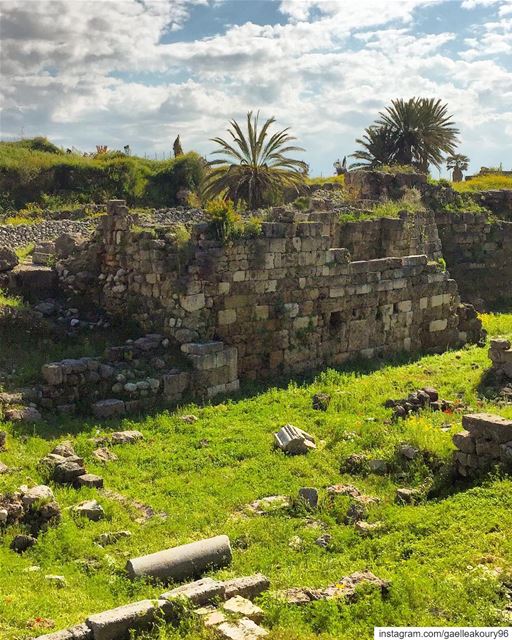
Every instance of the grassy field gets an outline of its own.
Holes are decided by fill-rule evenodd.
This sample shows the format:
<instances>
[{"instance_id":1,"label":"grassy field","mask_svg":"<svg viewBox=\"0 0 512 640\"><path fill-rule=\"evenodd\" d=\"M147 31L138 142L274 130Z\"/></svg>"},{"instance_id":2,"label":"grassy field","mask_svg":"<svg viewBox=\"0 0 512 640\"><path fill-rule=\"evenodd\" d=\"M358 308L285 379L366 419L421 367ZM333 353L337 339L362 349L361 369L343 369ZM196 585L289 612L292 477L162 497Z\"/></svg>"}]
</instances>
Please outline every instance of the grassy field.
<instances>
[{"instance_id":1,"label":"grassy field","mask_svg":"<svg viewBox=\"0 0 512 640\"><path fill-rule=\"evenodd\" d=\"M457 191L462 192L480 191L484 190L503 189L512 189L512 176L509 176L497 174L489 174L487 175L477 176L468 181L464 181L452 183L452 187Z\"/></svg>"},{"instance_id":2,"label":"grassy field","mask_svg":"<svg viewBox=\"0 0 512 640\"><path fill-rule=\"evenodd\" d=\"M439 414L427 412L396 424L389 421L391 413L382 403L425 385L436 386L442 398L462 400L469 409L492 411L512 418L512 407L499 406L480 393L482 378L489 365L486 348L470 347L440 355L376 365L355 365L342 371L329 370L309 379L268 387L246 387L239 398L207 406L187 406L143 418L102 425L93 420L55 418L34 428L2 425L9 433L7 450L0 459L16 471L0 477L0 492L46 481L36 462L61 440L70 438L91 472L103 475L106 488L128 498L124 506L101 490L53 487L64 514L60 525L41 535L36 546L20 556L8 549L16 529L10 529L0 540L0 638L7 640L20 640L75 623L93 612L162 593L162 585L128 581L123 570L127 558L221 533L229 534L234 548L233 566L211 574L221 579L263 571L271 580L272 588L327 585L356 570L367 569L392 582L387 600L370 590L351 606L322 601L301 609L281 604L268 594L261 598L270 640L357 639L373 637L373 625L502 625L507 602L504 584L512 580L512 479L494 474L475 486L452 484L444 466L452 456L451 435L460 429L461 413ZM328 484L352 483L367 494L381 498L381 503L370 506L369 522L382 521L384 530L370 538L361 537L352 526L343 524L348 504L344 497L330 504L324 496ZM265 516L249 516L242 506L264 496L279 494L295 496L301 486L315 486L321 490L320 508L311 515L299 507ZM273 432L288 422L315 434L319 448L306 456L288 457L272 448ZM92 438L119 428L142 430L144 442L115 447L118 461L102 465L94 461ZM354 451L390 461L394 471L386 476L341 474L340 464ZM97 523L75 519L68 508L87 498L96 498L106 510L106 519ZM164 626L148 637L164 640L209 638L190 620L179 629ZM399 506L393 500L398 486L421 487L426 499L418 506ZM483 316L490 335L512 335L512 315ZM429 454L405 467L395 453L400 443L410 443ZM133 535L103 549L94 542L100 532L130 530ZM312 410L311 396L318 391L329 393L333 399L326 413ZM143 523L137 523L138 511L132 500L151 506L156 515ZM49 585L45 574L63 575L68 585L63 588ZM327 550L314 543L323 532L333 536ZM192 413L200 419L187 425L179 416Z\"/></svg>"}]
</instances>

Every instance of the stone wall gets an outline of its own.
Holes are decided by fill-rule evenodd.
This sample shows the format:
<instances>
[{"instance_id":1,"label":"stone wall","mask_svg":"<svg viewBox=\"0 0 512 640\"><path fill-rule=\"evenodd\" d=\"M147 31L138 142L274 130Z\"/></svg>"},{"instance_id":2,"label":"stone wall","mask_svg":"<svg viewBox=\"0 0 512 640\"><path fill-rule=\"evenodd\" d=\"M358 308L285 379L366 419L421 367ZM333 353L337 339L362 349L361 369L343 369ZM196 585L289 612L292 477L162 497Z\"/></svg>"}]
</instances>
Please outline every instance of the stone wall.
<instances>
[{"instance_id":1,"label":"stone wall","mask_svg":"<svg viewBox=\"0 0 512 640\"><path fill-rule=\"evenodd\" d=\"M487 209L500 219L512 221L512 189L501 189L497 190L491 190L476 192L473 195L474 200L479 204Z\"/></svg>"},{"instance_id":2,"label":"stone wall","mask_svg":"<svg viewBox=\"0 0 512 640\"><path fill-rule=\"evenodd\" d=\"M490 222L484 214L464 213L466 214L436 214L436 220L442 245L442 252L451 275L457 282L462 300L472 303L480 309L491 308L512 304L512 222L500 221Z\"/></svg>"},{"instance_id":3,"label":"stone wall","mask_svg":"<svg viewBox=\"0 0 512 640\"><path fill-rule=\"evenodd\" d=\"M228 347L219 341L200 344L185 344L181 346L182 358L178 358L169 346L169 340L158 334L150 334L121 346L109 348L102 359L87 357L48 363L42 367L43 384L38 391L38 404L47 409L55 409L62 413L74 413L77 409L88 413L90 409L99 418L107 418L136 412L159 404L174 405L188 396L202 399L236 391L239 387L236 347Z\"/></svg>"},{"instance_id":4,"label":"stone wall","mask_svg":"<svg viewBox=\"0 0 512 640\"><path fill-rule=\"evenodd\" d=\"M489 470L494 466L500 466L508 470L512 470L512 420L508 420L496 415L488 414L472 414L463 416L462 425L465 430L453 436L453 441L458 450L455 454L456 467L459 474L465 477L474 475Z\"/></svg>"},{"instance_id":5,"label":"stone wall","mask_svg":"<svg viewBox=\"0 0 512 640\"><path fill-rule=\"evenodd\" d=\"M349 251L353 260L364 260L388 257L424 254L434 260L442 257L441 244L434 216L431 212L411 214L404 212L397 218L381 218L350 222L339 225L336 230L337 234L336 245L342 247L346 247Z\"/></svg>"},{"instance_id":6,"label":"stone wall","mask_svg":"<svg viewBox=\"0 0 512 640\"><path fill-rule=\"evenodd\" d=\"M86 235L90 235L95 226L95 221L57 220L46 220L40 223L17 225L0 225L0 246L17 247L21 247L33 243L37 243L52 240L64 233L68 233Z\"/></svg>"},{"instance_id":7,"label":"stone wall","mask_svg":"<svg viewBox=\"0 0 512 640\"><path fill-rule=\"evenodd\" d=\"M264 222L260 237L239 239L225 243L214 239L207 224L196 225L190 244L181 247L171 228L157 228L141 232L133 230L135 220L121 202L113 202L87 250L57 266L63 285L78 295L91 295L112 314L134 317L145 329L169 335L178 343L216 339L237 348L239 374L248 377L263 377L282 372L297 372L327 365L337 365L357 356L371 357L403 351L440 350L460 344L466 336L459 331L459 300L456 282L423 255L360 261L351 261L347 249L334 246L330 222Z\"/></svg>"},{"instance_id":8,"label":"stone wall","mask_svg":"<svg viewBox=\"0 0 512 640\"><path fill-rule=\"evenodd\" d=\"M416 188L421 189L427 182L427 176L422 174L410 173L398 173L394 174L377 171L373 171L357 170L348 172L345 176L345 187L349 190L353 197L359 200L363 200L376 201L386 199L398 199L403 196L406 190L412 188Z\"/></svg>"}]
</instances>

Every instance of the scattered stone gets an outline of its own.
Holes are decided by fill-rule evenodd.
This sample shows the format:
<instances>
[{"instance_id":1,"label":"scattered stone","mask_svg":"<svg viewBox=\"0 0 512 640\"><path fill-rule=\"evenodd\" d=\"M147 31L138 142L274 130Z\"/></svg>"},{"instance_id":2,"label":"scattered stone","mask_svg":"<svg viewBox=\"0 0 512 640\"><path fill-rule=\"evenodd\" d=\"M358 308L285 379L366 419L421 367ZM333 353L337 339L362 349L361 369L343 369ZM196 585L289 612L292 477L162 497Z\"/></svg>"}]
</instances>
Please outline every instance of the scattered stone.
<instances>
[{"instance_id":1,"label":"scattered stone","mask_svg":"<svg viewBox=\"0 0 512 640\"><path fill-rule=\"evenodd\" d=\"M189 424L196 423L194 422L198 421L198 417L194 415L190 414L192 415L187 415L181 416L181 420L186 423Z\"/></svg>"},{"instance_id":2,"label":"scattered stone","mask_svg":"<svg viewBox=\"0 0 512 640\"><path fill-rule=\"evenodd\" d=\"M418 489L410 488L399 488L396 492L396 502L404 504L414 504L420 501L421 497L421 493Z\"/></svg>"},{"instance_id":3,"label":"scattered stone","mask_svg":"<svg viewBox=\"0 0 512 640\"><path fill-rule=\"evenodd\" d=\"M20 488L22 503L25 509L30 508L35 502L46 502L54 500L54 494L50 487L46 485L38 485L31 488L30 489L24 486Z\"/></svg>"},{"instance_id":4,"label":"scattered stone","mask_svg":"<svg viewBox=\"0 0 512 640\"><path fill-rule=\"evenodd\" d=\"M122 606L96 614L90 616L86 619L86 623L93 633L94 640L116 640L119 638L127 638L132 630L138 631L148 629L156 619L159 611L159 606L150 600L144 600Z\"/></svg>"},{"instance_id":5,"label":"scattered stone","mask_svg":"<svg viewBox=\"0 0 512 640\"><path fill-rule=\"evenodd\" d=\"M7 521L9 514L6 508L0 508L0 524L5 524Z\"/></svg>"},{"instance_id":6,"label":"scattered stone","mask_svg":"<svg viewBox=\"0 0 512 640\"><path fill-rule=\"evenodd\" d=\"M52 575L48 574L43 577L50 583L54 585L59 588L63 588L67 586L67 582L64 576L56 575Z\"/></svg>"},{"instance_id":7,"label":"scattered stone","mask_svg":"<svg viewBox=\"0 0 512 640\"><path fill-rule=\"evenodd\" d=\"M93 631L84 623L66 629L35 638L35 640L94 640Z\"/></svg>"},{"instance_id":8,"label":"scattered stone","mask_svg":"<svg viewBox=\"0 0 512 640\"><path fill-rule=\"evenodd\" d=\"M296 535L294 536L293 536L289 539L288 546L295 551L299 551L302 550L303 546L303 539Z\"/></svg>"},{"instance_id":9,"label":"scattered stone","mask_svg":"<svg viewBox=\"0 0 512 640\"><path fill-rule=\"evenodd\" d=\"M55 465L53 472L53 480L58 483L64 484L73 483L79 477L84 475L86 471L83 463L75 462L70 459L66 459L65 461Z\"/></svg>"},{"instance_id":10,"label":"scattered stone","mask_svg":"<svg viewBox=\"0 0 512 640\"><path fill-rule=\"evenodd\" d=\"M328 548L329 544L332 539L332 535L327 533L325 533L315 540L315 544L323 548Z\"/></svg>"},{"instance_id":11,"label":"scattered stone","mask_svg":"<svg viewBox=\"0 0 512 640\"><path fill-rule=\"evenodd\" d=\"M263 610L249 600L241 596L237 595L227 600L223 605L224 610L231 614L241 615L251 620L256 623L259 623L263 620L264 614Z\"/></svg>"},{"instance_id":12,"label":"scattered stone","mask_svg":"<svg viewBox=\"0 0 512 640\"><path fill-rule=\"evenodd\" d=\"M291 501L288 496L280 495L270 496L259 499L249 504L247 508L256 515L266 515L282 509L288 509L291 505Z\"/></svg>"},{"instance_id":13,"label":"scattered stone","mask_svg":"<svg viewBox=\"0 0 512 640\"><path fill-rule=\"evenodd\" d=\"M248 599L253 599L270 588L270 580L265 576L261 574L254 574L254 575L235 578L225 581L224 580L225 596L227 599L238 595Z\"/></svg>"},{"instance_id":14,"label":"scattered stone","mask_svg":"<svg viewBox=\"0 0 512 640\"><path fill-rule=\"evenodd\" d=\"M127 430L125 431L114 432L111 437L111 441L113 445L122 444L132 444L144 438L143 434L139 431L135 430Z\"/></svg>"},{"instance_id":15,"label":"scattered stone","mask_svg":"<svg viewBox=\"0 0 512 640\"><path fill-rule=\"evenodd\" d=\"M65 458L74 457L76 456L76 453L71 442L65 441L55 446L51 453Z\"/></svg>"},{"instance_id":16,"label":"scattered stone","mask_svg":"<svg viewBox=\"0 0 512 640\"><path fill-rule=\"evenodd\" d=\"M79 476L76 481L77 485L81 487L102 488L104 484L103 478L97 475L86 473L86 474Z\"/></svg>"},{"instance_id":17,"label":"scattered stone","mask_svg":"<svg viewBox=\"0 0 512 640\"><path fill-rule=\"evenodd\" d=\"M42 421L42 415L36 408L28 406L23 407L15 407L4 410L4 416L7 421L27 423L36 423Z\"/></svg>"},{"instance_id":18,"label":"scattered stone","mask_svg":"<svg viewBox=\"0 0 512 640\"><path fill-rule=\"evenodd\" d=\"M280 431L274 434L274 437L276 446L285 452L293 455L298 454L306 454L309 450L317 448L313 437L304 431L290 424L283 427Z\"/></svg>"},{"instance_id":19,"label":"scattered stone","mask_svg":"<svg viewBox=\"0 0 512 640\"><path fill-rule=\"evenodd\" d=\"M131 536L131 532L127 530L122 530L124 531L102 533L98 538L98 543L102 546L106 546L111 545L116 543L120 540Z\"/></svg>"},{"instance_id":20,"label":"scattered stone","mask_svg":"<svg viewBox=\"0 0 512 640\"><path fill-rule=\"evenodd\" d=\"M0 272L5 272L11 270L19 264L19 260L14 250L6 246L0 246Z\"/></svg>"},{"instance_id":21,"label":"scattered stone","mask_svg":"<svg viewBox=\"0 0 512 640\"><path fill-rule=\"evenodd\" d=\"M98 521L105 517L105 513L103 507L95 500L89 500L81 503L73 507L73 511L79 516L84 517L92 521Z\"/></svg>"},{"instance_id":22,"label":"scattered stone","mask_svg":"<svg viewBox=\"0 0 512 640\"><path fill-rule=\"evenodd\" d=\"M398 451L399 455L411 461L415 459L419 453L418 449L409 444L404 444L399 447Z\"/></svg>"},{"instance_id":23,"label":"scattered stone","mask_svg":"<svg viewBox=\"0 0 512 640\"><path fill-rule=\"evenodd\" d=\"M386 460L380 459L368 459L368 465L371 472L374 473L383 475L388 473L388 464Z\"/></svg>"},{"instance_id":24,"label":"scattered stone","mask_svg":"<svg viewBox=\"0 0 512 640\"><path fill-rule=\"evenodd\" d=\"M292 588L278 593L277 596L281 599L290 604L303 605L318 600L342 599L350 603L357 601L357 587L361 584L365 583L375 585L381 592L382 596L387 595L389 589L390 583L379 578L369 571L358 571L325 588Z\"/></svg>"},{"instance_id":25,"label":"scattered stone","mask_svg":"<svg viewBox=\"0 0 512 640\"><path fill-rule=\"evenodd\" d=\"M0 431L0 451L5 450L6 446L7 434L5 431Z\"/></svg>"},{"instance_id":26,"label":"scattered stone","mask_svg":"<svg viewBox=\"0 0 512 640\"><path fill-rule=\"evenodd\" d=\"M0 461L0 475L3 474L8 473L9 471L9 467L4 463Z\"/></svg>"},{"instance_id":27,"label":"scattered stone","mask_svg":"<svg viewBox=\"0 0 512 640\"><path fill-rule=\"evenodd\" d=\"M101 447L93 451L93 457L97 460L101 462L105 462L117 461L118 457L115 453L104 447Z\"/></svg>"},{"instance_id":28,"label":"scattered stone","mask_svg":"<svg viewBox=\"0 0 512 640\"><path fill-rule=\"evenodd\" d=\"M368 467L368 460L364 454L355 453L350 455L342 464L340 468L340 473L356 474L363 473L367 471Z\"/></svg>"},{"instance_id":29,"label":"scattered stone","mask_svg":"<svg viewBox=\"0 0 512 640\"><path fill-rule=\"evenodd\" d=\"M21 554L31 547L35 545L37 541L36 538L30 535L20 534L15 536L15 537L11 543L10 548L14 551Z\"/></svg>"},{"instance_id":30,"label":"scattered stone","mask_svg":"<svg viewBox=\"0 0 512 640\"><path fill-rule=\"evenodd\" d=\"M328 411L327 410L331 400L331 395L324 393L318 393L313 396L312 402L312 406L314 410Z\"/></svg>"},{"instance_id":31,"label":"scattered stone","mask_svg":"<svg viewBox=\"0 0 512 640\"><path fill-rule=\"evenodd\" d=\"M312 487L302 487L299 491L299 498L305 503L308 508L312 509L316 509L318 505L318 498L319 498L317 489Z\"/></svg>"},{"instance_id":32,"label":"scattered stone","mask_svg":"<svg viewBox=\"0 0 512 640\"><path fill-rule=\"evenodd\" d=\"M355 523L355 528L357 532L364 536L369 536L383 529L383 525L381 522L369 523L363 520L361 520Z\"/></svg>"},{"instance_id":33,"label":"scattered stone","mask_svg":"<svg viewBox=\"0 0 512 640\"><path fill-rule=\"evenodd\" d=\"M344 522L346 524L355 524L355 523L365 519L367 515L367 512L365 506L359 502L352 502L349 506Z\"/></svg>"},{"instance_id":34,"label":"scattered stone","mask_svg":"<svg viewBox=\"0 0 512 640\"><path fill-rule=\"evenodd\" d=\"M327 488L327 493L333 496L338 495L346 495L354 498L358 497L362 495L360 491L353 485L338 484L336 485L332 485Z\"/></svg>"},{"instance_id":35,"label":"scattered stone","mask_svg":"<svg viewBox=\"0 0 512 640\"><path fill-rule=\"evenodd\" d=\"M224 584L210 578L205 578L175 588L161 595L159 599L168 600L183 598L188 600L193 606L201 606L215 601L218 599L224 598L225 590Z\"/></svg>"},{"instance_id":36,"label":"scattered stone","mask_svg":"<svg viewBox=\"0 0 512 640\"><path fill-rule=\"evenodd\" d=\"M268 635L268 631L259 626L251 620L246 618L243 618L235 622L225 622L216 627L216 629L221 638L225 640L254 640L260 637L264 637Z\"/></svg>"},{"instance_id":37,"label":"scattered stone","mask_svg":"<svg viewBox=\"0 0 512 640\"><path fill-rule=\"evenodd\" d=\"M452 402L445 400L440 400L436 389L429 387L425 387L409 394L407 397L399 400L388 400L383 404L387 408L393 408L393 415L394 419L403 418L407 417L410 413L415 413L425 408L429 408L433 411L448 411L453 410L454 406Z\"/></svg>"},{"instance_id":38,"label":"scattered stone","mask_svg":"<svg viewBox=\"0 0 512 640\"><path fill-rule=\"evenodd\" d=\"M207 607L202 607L195 610L196 615L200 616L202 620L203 625L207 628L215 627L228 620L225 614L221 610L215 609L212 605Z\"/></svg>"}]
</instances>

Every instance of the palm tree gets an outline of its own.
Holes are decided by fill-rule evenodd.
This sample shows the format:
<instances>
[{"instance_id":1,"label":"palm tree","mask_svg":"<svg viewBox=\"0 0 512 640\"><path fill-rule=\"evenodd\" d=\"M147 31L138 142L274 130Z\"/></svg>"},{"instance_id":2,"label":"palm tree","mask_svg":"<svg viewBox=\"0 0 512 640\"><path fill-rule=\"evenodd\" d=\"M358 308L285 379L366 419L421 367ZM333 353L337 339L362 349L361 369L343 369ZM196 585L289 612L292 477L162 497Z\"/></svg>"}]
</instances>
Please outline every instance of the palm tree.
<instances>
[{"instance_id":1,"label":"palm tree","mask_svg":"<svg viewBox=\"0 0 512 640\"><path fill-rule=\"evenodd\" d=\"M394 160L395 150L394 138L391 130L387 127L380 127L373 125L365 129L364 135L356 141L364 150L358 150L350 156L358 161L351 165L351 168L376 168L380 165L388 164L392 164Z\"/></svg>"},{"instance_id":2,"label":"palm tree","mask_svg":"<svg viewBox=\"0 0 512 640\"><path fill-rule=\"evenodd\" d=\"M447 170L452 171L452 178L453 182L458 182L462 181L463 177L463 171L467 171L469 164L469 157L463 154L452 154L446 158L446 162Z\"/></svg>"},{"instance_id":3,"label":"palm tree","mask_svg":"<svg viewBox=\"0 0 512 640\"><path fill-rule=\"evenodd\" d=\"M376 124L390 129L393 135L395 144L395 163L414 165L426 173L430 162L439 168L443 158L443 153L453 154L458 141L457 137L459 130L453 126L452 116L448 114L448 108L446 104L442 104L440 99L415 97L406 101L399 99L393 100L391 106L387 107L385 111L380 113Z\"/></svg>"},{"instance_id":4,"label":"palm tree","mask_svg":"<svg viewBox=\"0 0 512 640\"><path fill-rule=\"evenodd\" d=\"M288 134L288 127L269 136L269 128L275 121L274 117L268 119L260 129L258 125L258 113L254 118L251 111L247 113L247 133L244 132L236 120L232 120L228 131L232 139L228 141L218 137L211 140L220 147L212 153L225 155L226 159L210 161L209 166L213 168L207 180L204 195L209 198L221 195L231 200L236 204L243 200L250 209L255 209L272 202L276 195L286 188L292 188L299 192L307 172L307 165L302 161L290 158L284 155L292 151L304 151L301 147L288 144L295 138Z\"/></svg>"}]
</instances>

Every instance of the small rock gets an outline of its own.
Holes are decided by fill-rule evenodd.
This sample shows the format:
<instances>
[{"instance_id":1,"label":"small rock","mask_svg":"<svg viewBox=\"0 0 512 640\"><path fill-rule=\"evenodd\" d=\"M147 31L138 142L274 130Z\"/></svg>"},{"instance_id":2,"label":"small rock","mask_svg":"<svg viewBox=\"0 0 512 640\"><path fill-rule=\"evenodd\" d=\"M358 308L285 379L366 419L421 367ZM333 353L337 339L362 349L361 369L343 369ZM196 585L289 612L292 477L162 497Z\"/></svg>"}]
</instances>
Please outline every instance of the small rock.
<instances>
[{"instance_id":1,"label":"small rock","mask_svg":"<svg viewBox=\"0 0 512 640\"><path fill-rule=\"evenodd\" d=\"M6 446L7 434L5 431L0 431L0 450L5 450Z\"/></svg>"},{"instance_id":2,"label":"small rock","mask_svg":"<svg viewBox=\"0 0 512 640\"><path fill-rule=\"evenodd\" d=\"M359 489L352 485L339 484L335 485L327 486L327 493L334 496L337 495L346 495L354 498L358 497L362 495Z\"/></svg>"},{"instance_id":3,"label":"small rock","mask_svg":"<svg viewBox=\"0 0 512 640\"><path fill-rule=\"evenodd\" d=\"M12 408L5 410L4 415L6 420L14 422L31 423L36 423L42 421L42 416L40 412L34 407L26 406L24 407L18 407Z\"/></svg>"},{"instance_id":4,"label":"small rock","mask_svg":"<svg viewBox=\"0 0 512 640\"><path fill-rule=\"evenodd\" d=\"M85 487L98 488L102 488L104 483L103 478L97 475L91 474L86 474L79 476L76 480L78 486Z\"/></svg>"},{"instance_id":5,"label":"small rock","mask_svg":"<svg viewBox=\"0 0 512 640\"><path fill-rule=\"evenodd\" d=\"M0 460L0 475L3 474L8 473L9 471L9 467L2 462Z\"/></svg>"},{"instance_id":6,"label":"small rock","mask_svg":"<svg viewBox=\"0 0 512 640\"><path fill-rule=\"evenodd\" d=\"M38 485L29 489L25 487L20 488L22 504L26 510L36 502L54 501L54 495L50 487L46 485Z\"/></svg>"},{"instance_id":7,"label":"small rock","mask_svg":"<svg viewBox=\"0 0 512 640\"><path fill-rule=\"evenodd\" d=\"M318 393L313 396L312 402L312 406L314 410L318 410L325 411L327 410L331 400L331 395L324 393Z\"/></svg>"},{"instance_id":8,"label":"small rock","mask_svg":"<svg viewBox=\"0 0 512 640\"><path fill-rule=\"evenodd\" d=\"M414 460L417 456L420 451L416 448L409 444L404 444L399 447L398 451L400 455L408 460Z\"/></svg>"},{"instance_id":9,"label":"small rock","mask_svg":"<svg viewBox=\"0 0 512 640\"><path fill-rule=\"evenodd\" d=\"M274 437L276 446L285 452L293 455L300 454L304 454L317 447L312 436L304 431L290 424L283 427L280 431L274 434Z\"/></svg>"},{"instance_id":10,"label":"small rock","mask_svg":"<svg viewBox=\"0 0 512 640\"><path fill-rule=\"evenodd\" d=\"M418 489L408 488L399 488L396 492L396 502L404 504L414 504L421 499L421 493Z\"/></svg>"},{"instance_id":11,"label":"small rock","mask_svg":"<svg viewBox=\"0 0 512 640\"><path fill-rule=\"evenodd\" d=\"M386 474L388 471L388 465L386 461L382 459L369 459L368 464L369 468L372 473L381 474Z\"/></svg>"},{"instance_id":12,"label":"small rock","mask_svg":"<svg viewBox=\"0 0 512 640\"><path fill-rule=\"evenodd\" d=\"M197 421L198 421L198 417L194 415L190 414L191 415L185 415L180 418L182 421L188 424L191 424Z\"/></svg>"},{"instance_id":13,"label":"small rock","mask_svg":"<svg viewBox=\"0 0 512 640\"><path fill-rule=\"evenodd\" d=\"M120 540L131 536L131 531L119 531L117 532L108 532L100 534L98 538L98 543L102 546L106 546L111 545L116 543Z\"/></svg>"},{"instance_id":14,"label":"small rock","mask_svg":"<svg viewBox=\"0 0 512 640\"><path fill-rule=\"evenodd\" d=\"M217 632L221 639L226 640L257 640L257 638L264 637L268 635L267 631L255 623L251 619L243 618L234 622L226 622L222 623L216 627Z\"/></svg>"},{"instance_id":15,"label":"small rock","mask_svg":"<svg viewBox=\"0 0 512 640\"><path fill-rule=\"evenodd\" d=\"M315 540L315 544L323 548L327 548L332 538L332 534L325 533Z\"/></svg>"},{"instance_id":16,"label":"small rock","mask_svg":"<svg viewBox=\"0 0 512 640\"><path fill-rule=\"evenodd\" d=\"M114 432L111 437L112 444L116 445L119 444L132 444L145 437L143 435L140 431L134 430L125 430L127 431Z\"/></svg>"},{"instance_id":17,"label":"small rock","mask_svg":"<svg viewBox=\"0 0 512 640\"><path fill-rule=\"evenodd\" d=\"M7 509L3 508L0 508L0 524L5 524L3 523L7 522L8 516L9 515Z\"/></svg>"},{"instance_id":18,"label":"small rock","mask_svg":"<svg viewBox=\"0 0 512 640\"><path fill-rule=\"evenodd\" d=\"M113 452L106 448L101 447L93 451L93 455L95 459L101 462L109 462L118 460L118 456Z\"/></svg>"},{"instance_id":19,"label":"small rock","mask_svg":"<svg viewBox=\"0 0 512 640\"><path fill-rule=\"evenodd\" d=\"M47 574L49 575L44 576L45 580L54 585L58 588L63 588L67 586L67 582L64 576Z\"/></svg>"},{"instance_id":20,"label":"small rock","mask_svg":"<svg viewBox=\"0 0 512 640\"><path fill-rule=\"evenodd\" d=\"M368 467L368 461L365 455L361 454L354 453L349 456L342 464L340 470L341 473L346 473L353 474L362 473L366 471Z\"/></svg>"},{"instance_id":21,"label":"small rock","mask_svg":"<svg viewBox=\"0 0 512 640\"><path fill-rule=\"evenodd\" d=\"M18 553L23 553L28 549L36 544L36 538L30 535L20 534L15 536L15 537L11 543L10 548L14 551Z\"/></svg>"},{"instance_id":22,"label":"small rock","mask_svg":"<svg viewBox=\"0 0 512 640\"><path fill-rule=\"evenodd\" d=\"M439 395L436 389L432 387L425 387L421 390L424 392L428 395L431 402L435 402L439 400Z\"/></svg>"},{"instance_id":23,"label":"small rock","mask_svg":"<svg viewBox=\"0 0 512 640\"><path fill-rule=\"evenodd\" d=\"M63 484L72 483L80 476L84 475L86 472L85 467L80 463L67 460L66 461L56 465L53 471L53 477L54 481Z\"/></svg>"},{"instance_id":24,"label":"small rock","mask_svg":"<svg viewBox=\"0 0 512 640\"><path fill-rule=\"evenodd\" d=\"M64 441L56 446L51 453L57 455L64 457L64 458L75 457L76 455L75 451L71 442L69 441Z\"/></svg>"},{"instance_id":25,"label":"small rock","mask_svg":"<svg viewBox=\"0 0 512 640\"><path fill-rule=\"evenodd\" d=\"M355 528L357 532L364 536L368 536L381 530L383 526L381 522L369 523L363 520L355 522Z\"/></svg>"},{"instance_id":26,"label":"small rock","mask_svg":"<svg viewBox=\"0 0 512 640\"><path fill-rule=\"evenodd\" d=\"M302 499L306 506L312 509L316 509L318 505L318 489L311 487L302 487L299 491L299 498Z\"/></svg>"},{"instance_id":27,"label":"small rock","mask_svg":"<svg viewBox=\"0 0 512 640\"><path fill-rule=\"evenodd\" d=\"M253 622L258 623L262 621L264 616L263 610L249 600L240 596L234 596L226 601L222 606L225 611L231 614L240 615L244 616L252 620Z\"/></svg>"},{"instance_id":28,"label":"small rock","mask_svg":"<svg viewBox=\"0 0 512 640\"><path fill-rule=\"evenodd\" d=\"M296 551L300 551L302 549L303 545L303 541L300 537L296 535L291 537L288 543L288 546L292 549Z\"/></svg>"},{"instance_id":29,"label":"small rock","mask_svg":"<svg viewBox=\"0 0 512 640\"><path fill-rule=\"evenodd\" d=\"M282 509L286 509L290 507L291 502L289 496L280 495L275 496L270 496L259 499L248 505L248 509L257 515L263 515Z\"/></svg>"},{"instance_id":30,"label":"small rock","mask_svg":"<svg viewBox=\"0 0 512 640\"><path fill-rule=\"evenodd\" d=\"M363 504L359 502L352 502L347 510L347 514L344 520L345 524L353 524L362 520L364 520L367 515L367 511Z\"/></svg>"},{"instance_id":31,"label":"small rock","mask_svg":"<svg viewBox=\"0 0 512 640\"><path fill-rule=\"evenodd\" d=\"M77 515L84 517L92 521L98 521L104 517L105 513L103 507L95 500L90 500L82 503L74 507L73 510Z\"/></svg>"}]
</instances>

